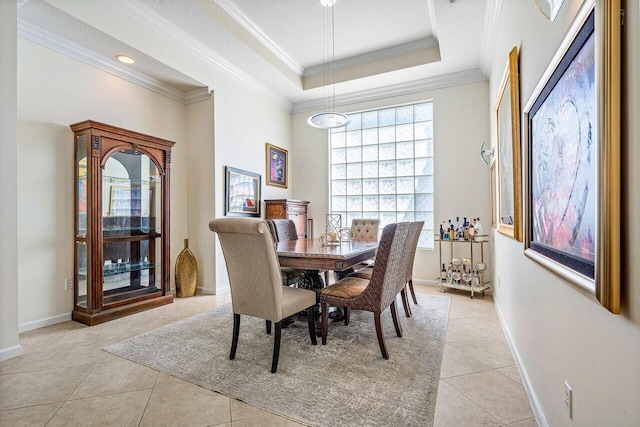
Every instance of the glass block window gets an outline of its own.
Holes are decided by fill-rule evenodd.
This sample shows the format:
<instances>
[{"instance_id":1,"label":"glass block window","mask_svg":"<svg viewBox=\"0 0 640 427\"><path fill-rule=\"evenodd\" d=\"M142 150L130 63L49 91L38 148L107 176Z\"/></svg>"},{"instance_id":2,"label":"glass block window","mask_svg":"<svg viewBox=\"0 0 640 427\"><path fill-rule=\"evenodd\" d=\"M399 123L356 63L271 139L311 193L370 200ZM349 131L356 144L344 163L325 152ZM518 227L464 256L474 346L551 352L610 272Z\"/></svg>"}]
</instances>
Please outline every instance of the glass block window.
<instances>
[{"instance_id":1,"label":"glass block window","mask_svg":"<svg viewBox=\"0 0 640 427\"><path fill-rule=\"evenodd\" d=\"M417 104L349 114L352 120L346 127L335 128L330 131L330 208L332 214L341 214L343 226L349 226L354 218L379 218L381 222L380 232L388 223L423 220L425 224L418 244L419 248L434 249L433 123L433 103L429 101Z\"/></svg>"}]
</instances>

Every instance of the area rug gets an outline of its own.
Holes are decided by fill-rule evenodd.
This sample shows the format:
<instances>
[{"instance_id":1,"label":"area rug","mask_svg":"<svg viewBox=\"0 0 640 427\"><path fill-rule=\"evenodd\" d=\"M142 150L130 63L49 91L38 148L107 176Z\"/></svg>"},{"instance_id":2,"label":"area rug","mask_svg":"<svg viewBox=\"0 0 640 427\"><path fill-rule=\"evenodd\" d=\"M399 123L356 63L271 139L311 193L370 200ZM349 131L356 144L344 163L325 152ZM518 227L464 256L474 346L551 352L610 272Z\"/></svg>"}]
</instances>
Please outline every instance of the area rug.
<instances>
[{"instance_id":1,"label":"area rug","mask_svg":"<svg viewBox=\"0 0 640 427\"><path fill-rule=\"evenodd\" d=\"M306 321L296 322L283 329L278 371L274 375L270 373L274 334L266 335L264 320L243 316L236 358L229 361L233 318L230 304L194 316L107 347L106 351L266 410L309 426L432 426L450 303L449 297L418 295L419 305L412 305L413 317L406 318L401 307L399 311L403 332L402 339L396 336L389 310L383 313L382 323L390 359L383 359L378 345L372 313L353 311L348 327L342 322L330 322L327 345L311 346Z\"/></svg>"}]
</instances>

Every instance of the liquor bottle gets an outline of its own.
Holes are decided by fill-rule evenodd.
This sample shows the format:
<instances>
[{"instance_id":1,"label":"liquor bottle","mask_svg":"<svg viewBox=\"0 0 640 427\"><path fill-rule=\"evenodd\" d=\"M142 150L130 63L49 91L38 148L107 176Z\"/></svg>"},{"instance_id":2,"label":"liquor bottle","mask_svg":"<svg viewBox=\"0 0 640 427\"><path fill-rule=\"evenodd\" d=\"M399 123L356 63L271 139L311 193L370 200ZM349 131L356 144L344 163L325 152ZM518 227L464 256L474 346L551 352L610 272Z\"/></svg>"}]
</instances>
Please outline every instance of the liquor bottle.
<instances>
[{"instance_id":1,"label":"liquor bottle","mask_svg":"<svg viewBox=\"0 0 640 427\"><path fill-rule=\"evenodd\" d=\"M480 219L479 216L475 222L474 227L477 235L484 235L482 223L481 225L480 220Z\"/></svg>"},{"instance_id":2,"label":"liquor bottle","mask_svg":"<svg viewBox=\"0 0 640 427\"><path fill-rule=\"evenodd\" d=\"M444 225L440 224L439 234L440 238L440 240L444 240L444 231L443 226Z\"/></svg>"},{"instance_id":3,"label":"liquor bottle","mask_svg":"<svg viewBox=\"0 0 640 427\"><path fill-rule=\"evenodd\" d=\"M441 281L446 281L447 277L447 270L445 269L445 265L443 262L440 275Z\"/></svg>"},{"instance_id":4,"label":"liquor bottle","mask_svg":"<svg viewBox=\"0 0 640 427\"><path fill-rule=\"evenodd\" d=\"M453 225L452 224L449 230L449 236L450 240L455 240L455 231L453 227Z\"/></svg>"}]
</instances>

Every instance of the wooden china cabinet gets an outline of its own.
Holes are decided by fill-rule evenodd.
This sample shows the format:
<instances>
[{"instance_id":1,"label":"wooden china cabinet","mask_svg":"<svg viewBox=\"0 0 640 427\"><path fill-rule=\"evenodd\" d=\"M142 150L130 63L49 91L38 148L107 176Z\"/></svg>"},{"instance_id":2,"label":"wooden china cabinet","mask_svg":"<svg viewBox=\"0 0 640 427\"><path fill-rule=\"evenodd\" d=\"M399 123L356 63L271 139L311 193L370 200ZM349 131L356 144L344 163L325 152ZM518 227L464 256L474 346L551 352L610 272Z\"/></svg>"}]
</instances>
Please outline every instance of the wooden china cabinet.
<instances>
[{"instance_id":1,"label":"wooden china cabinet","mask_svg":"<svg viewBox=\"0 0 640 427\"><path fill-rule=\"evenodd\" d=\"M291 219L295 224L298 236L298 238L302 239L306 238L308 234L311 230L307 230L307 210L309 202L289 199L275 199L271 200L265 200L266 212L265 219Z\"/></svg>"},{"instance_id":2,"label":"wooden china cabinet","mask_svg":"<svg viewBox=\"0 0 640 427\"><path fill-rule=\"evenodd\" d=\"M72 313L73 320L89 325L94 325L133 313L173 302L169 282L170 230L170 205L169 201L171 153L173 142L89 120L71 125L74 135L75 159L75 218L74 309Z\"/></svg>"}]
</instances>

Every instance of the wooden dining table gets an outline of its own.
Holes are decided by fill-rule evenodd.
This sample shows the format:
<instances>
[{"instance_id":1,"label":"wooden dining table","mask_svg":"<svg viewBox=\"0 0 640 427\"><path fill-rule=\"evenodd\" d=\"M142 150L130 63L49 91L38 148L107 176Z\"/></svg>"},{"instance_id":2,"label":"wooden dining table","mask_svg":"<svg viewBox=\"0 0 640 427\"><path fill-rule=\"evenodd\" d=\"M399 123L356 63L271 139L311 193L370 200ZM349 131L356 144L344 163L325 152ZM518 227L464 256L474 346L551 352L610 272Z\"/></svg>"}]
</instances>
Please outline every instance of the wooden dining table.
<instances>
[{"instance_id":1,"label":"wooden dining table","mask_svg":"<svg viewBox=\"0 0 640 427\"><path fill-rule=\"evenodd\" d=\"M323 246L318 238L310 238L278 242L277 247L277 253L281 267L299 268L305 271L304 288L317 290L329 283L328 271L343 271L359 263L374 257L378 246L378 242L371 242L349 241ZM325 271L325 278L324 283L320 275L320 271Z\"/></svg>"}]
</instances>

